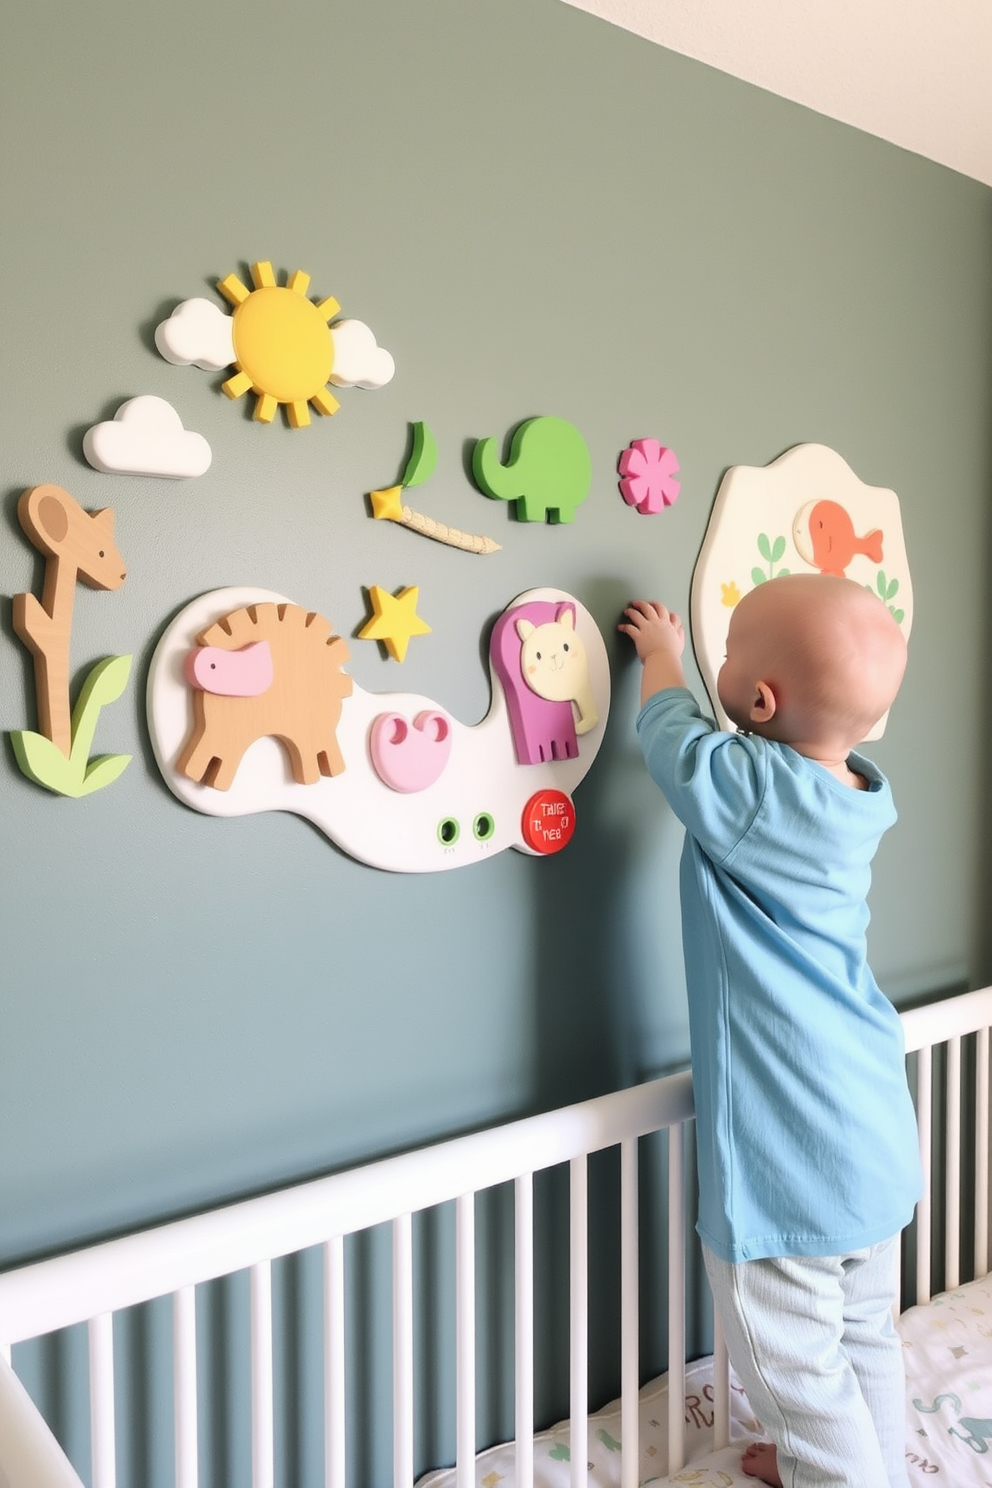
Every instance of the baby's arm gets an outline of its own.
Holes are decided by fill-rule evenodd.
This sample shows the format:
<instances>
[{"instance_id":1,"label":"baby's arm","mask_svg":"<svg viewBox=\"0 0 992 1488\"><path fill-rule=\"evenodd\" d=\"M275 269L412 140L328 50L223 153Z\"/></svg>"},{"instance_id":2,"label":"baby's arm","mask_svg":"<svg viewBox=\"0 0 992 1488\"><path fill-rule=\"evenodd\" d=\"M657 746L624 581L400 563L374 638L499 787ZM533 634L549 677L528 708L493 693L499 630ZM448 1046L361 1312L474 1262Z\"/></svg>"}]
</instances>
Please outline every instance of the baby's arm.
<instances>
[{"instance_id":1,"label":"baby's arm","mask_svg":"<svg viewBox=\"0 0 992 1488\"><path fill-rule=\"evenodd\" d=\"M631 638L643 667L641 693L642 706L654 695L666 688L686 686L681 658L685 643L684 627L679 617L659 602L647 601L634 601L624 612L625 619L617 628Z\"/></svg>"},{"instance_id":2,"label":"baby's arm","mask_svg":"<svg viewBox=\"0 0 992 1488\"><path fill-rule=\"evenodd\" d=\"M638 734L650 775L663 791L673 811L706 854L720 863L747 832L763 797L766 777L766 755L757 748L763 741L721 731L701 711L686 686L681 660L686 637L679 617L658 602L634 601L625 611L618 629L631 637L643 666Z\"/></svg>"}]
</instances>

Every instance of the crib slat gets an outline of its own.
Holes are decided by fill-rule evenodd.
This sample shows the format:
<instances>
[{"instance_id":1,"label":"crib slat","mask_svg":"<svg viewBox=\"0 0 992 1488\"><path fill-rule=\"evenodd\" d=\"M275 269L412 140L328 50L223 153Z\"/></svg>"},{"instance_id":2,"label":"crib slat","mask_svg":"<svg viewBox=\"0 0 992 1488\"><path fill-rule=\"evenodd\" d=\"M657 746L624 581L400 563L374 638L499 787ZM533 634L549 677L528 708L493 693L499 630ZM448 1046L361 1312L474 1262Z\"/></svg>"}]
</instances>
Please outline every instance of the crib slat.
<instances>
[{"instance_id":1,"label":"crib slat","mask_svg":"<svg viewBox=\"0 0 992 1488\"><path fill-rule=\"evenodd\" d=\"M412 1260L412 1219L409 1213L395 1218L392 1227L393 1249L393 1382L394 1488L412 1488L414 1475L413 1432L413 1283Z\"/></svg>"},{"instance_id":2,"label":"crib slat","mask_svg":"<svg viewBox=\"0 0 992 1488\"><path fill-rule=\"evenodd\" d=\"M961 1175L961 1037L955 1036L947 1042L946 1103L946 1166L944 1204L945 1212L944 1232L945 1236L945 1249L943 1289L955 1289L960 1281L960 1223Z\"/></svg>"},{"instance_id":3,"label":"crib slat","mask_svg":"<svg viewBox=\"0 0 992 1488\"><path fill-rule=\"evenodd\" d=\"M668 1474L674 1474L685 1465L685 1221L684 1125L680 1123L670 1127L668 1133L668 1182L669 1318L668 1341L669 1383L668 1395L669 1433Z\"/></svg>"},{"instance_id":4,"label":"crib slat","mask_svg":"<svg viewBox=\"0 0 992 1488\"><path fill-rule=\"evenodd\" d=\"M974 1271L977 1278L986 1275L989 1269L989 1126L990 1122L989 1077L989 1028L984 1028L978 1032L976 1043L975 1173Z\"/></svg>"},{"instance_id":5,"label":"crib slat","mask_svg":"<svg viewBox=\"0 0 992 1488\"><path fill-rule=\"evenodd\" d=\"M345 1446L345 1341L344 1318L344 1239L338 1236L326 1243L323 1249L324 1275L324 1342L325 1488L345 1488L346 1461Z\"/></svg>"},{"instance_id":6,"label":"crib slat","mask_svg":"<svg viewBox=\"0 0 992 1488\"><path fill-rule=\"evenodd\" d=\"M252 1488L274 1488L273 1328L272 1319L271 1263L265 1260L250 1268L251 1392L252 1442Z\"/></svg>"},{"instance_id":7,"label":"crib slat","mask_svg":"<svg viewBox=\"0 0 992 1488\"><path fill-rule=\"evenodd\" d=\"M517 1177L515 1181L515 1433L516 1479L518 1488L533 1488L534 1462L534 1254L533 1227L533 1175L529 1173Z\"/></svg>"},{"instance_id":8,"label":"crib slat","mask_svg":"<svg viewBox=\"0 0 992 1488\"><path fill-rule=\"evenodd\" d=\"M932 1176L932 1047L926 1046L918 1050L916 1087L920 1150L924 1181L924 1193L917 1207L916 1242L917 1248L915 1302L919 1304L929 1301L931 1294L931 1234L932 1212L931 1188Z\"/></svg>"},{"instance_id":9,"label":"crib slat","mask_svg":"<svg viewBox=\"0 0 992 1488\"><path fill-rule=\"evenodd\" d=\"M639 1377L639 1335L637 1139L625 1138L620 1145L621 1193L621 1488L637 1488L639 1477L639 1422L638 1399Z\"/></svg>"},{"instance_id":10,"label":"crib slat","mask_svg":"<svg viewBox=\"0 0 992 1488\"><path fill-rule=\"evenodd\" d=\"M175 1488L198 1488L198 1429L196 1327L196 1300L194 1287L186 1287L172 1295L175 1458Z\"/></svg>"},{"instance_id":11,"label":"crib slat","mask_svg":"<svg viewBox=\"0 0 992 1488\"><path fill-rule=\"evenodd\" d=\"M582 1156L570 1159L570 1478L571 1488L587 1488L588 1474L588 1176L587 1158Z\"/></svg>"},{"instance_id":12,"label":"crib slat","mask_svg":"<svg viewBox=\"0 0 992 1488\"><path fill-rule=\"evenodd\" d=\"M470 1192L456 1199L456 1488L473 1488L476 1442L475 1283L475 1194Z\"/></svg>"},{"instance_id":13,"label":"crib slat","mask_svg":"<svg viewBox=\"0 0 992 1488\"><path fill-rule=\"evenodd\" d=\"M105 1313L91 1319L88 1324L88 1343L90 1382L91 1447L93 1488L116 1488L116 1470L113 1331L113 1314Z\"/></svg>"}]
</instances>

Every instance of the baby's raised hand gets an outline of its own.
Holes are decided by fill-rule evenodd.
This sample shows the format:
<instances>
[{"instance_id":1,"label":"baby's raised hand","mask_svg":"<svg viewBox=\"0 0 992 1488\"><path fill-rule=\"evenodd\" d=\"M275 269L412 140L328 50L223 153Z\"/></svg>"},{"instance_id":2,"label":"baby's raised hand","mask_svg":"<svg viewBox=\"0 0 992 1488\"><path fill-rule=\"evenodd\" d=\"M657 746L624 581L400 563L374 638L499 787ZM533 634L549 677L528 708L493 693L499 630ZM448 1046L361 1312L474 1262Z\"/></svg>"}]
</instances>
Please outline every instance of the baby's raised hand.
<instances>
[{"instance_id":1,"label":"baby's raised hand","mask_svg":"<svg viewBox=\"0 0 992 1488\"><path fill-rule=\"evenodd\" d=\"M624 611L624 619L618 626L619 631L630 636L642 664L652 653L661 652L676 659L681 657L685 643L684 626L679 616L659 602L638 600L632 602Z\"/></svg>"}]
</instances>

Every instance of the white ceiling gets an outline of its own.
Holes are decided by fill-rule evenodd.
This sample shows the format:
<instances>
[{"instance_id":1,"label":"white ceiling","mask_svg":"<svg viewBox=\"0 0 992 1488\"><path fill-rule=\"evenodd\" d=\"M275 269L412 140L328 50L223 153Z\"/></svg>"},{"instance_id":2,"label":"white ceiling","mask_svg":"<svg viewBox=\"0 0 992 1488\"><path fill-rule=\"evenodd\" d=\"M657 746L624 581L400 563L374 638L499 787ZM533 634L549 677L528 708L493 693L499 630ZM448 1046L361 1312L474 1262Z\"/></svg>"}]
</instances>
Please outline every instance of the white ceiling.
<instances>
[{"instance_id":1,"label":"white ceiling","mask_svg":"<svg viewBox=\"0 0 992 1488\"><path fill-rule=\"evenodd\" d=\"M565 0L569 4L610 21L655 42L992 185L992 0Z\"/></svg>"}]
</instances>

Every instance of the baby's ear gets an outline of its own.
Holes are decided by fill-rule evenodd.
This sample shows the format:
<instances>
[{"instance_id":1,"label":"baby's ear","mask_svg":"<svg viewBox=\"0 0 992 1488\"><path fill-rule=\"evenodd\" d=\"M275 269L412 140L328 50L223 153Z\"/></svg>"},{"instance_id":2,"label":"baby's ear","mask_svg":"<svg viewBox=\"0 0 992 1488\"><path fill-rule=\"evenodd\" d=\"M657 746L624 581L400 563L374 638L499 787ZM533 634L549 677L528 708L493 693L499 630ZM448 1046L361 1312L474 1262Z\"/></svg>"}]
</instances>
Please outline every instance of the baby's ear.
<instances>
[{"instance_id":1,"label":"baby's ear","mask_svg":"<svg viewBox=\"0 0 992 1488\"><path fill-rule=\"evenodd\" d=\"M749 717L752 723L768 723L775 714L777 707L777 701L772 687L764 681L758 681L755 685L755 696L750 710Z\"/></svg>"}]
</instances>

